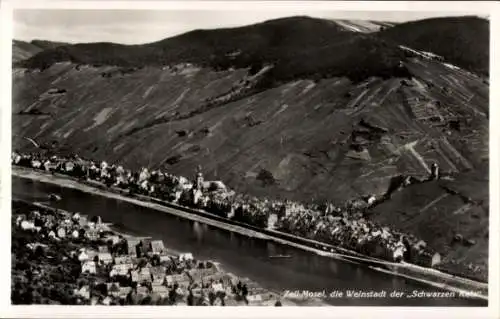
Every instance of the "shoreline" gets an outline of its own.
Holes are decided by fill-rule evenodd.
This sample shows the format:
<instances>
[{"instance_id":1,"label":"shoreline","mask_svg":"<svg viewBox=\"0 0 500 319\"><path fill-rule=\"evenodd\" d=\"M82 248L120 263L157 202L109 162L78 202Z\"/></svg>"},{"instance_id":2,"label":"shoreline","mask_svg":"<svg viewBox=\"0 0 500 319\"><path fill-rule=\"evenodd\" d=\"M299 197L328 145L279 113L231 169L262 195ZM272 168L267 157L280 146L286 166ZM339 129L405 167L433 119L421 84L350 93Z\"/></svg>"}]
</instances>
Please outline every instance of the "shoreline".
<instances>
[{"instance_id":1,"label":"shoreline","mask_svg":"<svg viewBox=\"0 0 500 319\"><path fill-rule=\"evenodd\" d=\"M249 225L227 220L209 213L196 210L165 202L145 196L128 197L113 189L107 189L95 183L81 182L63 175L56 174L54 175L23 168L12 167L12 175L21 178L35 180L39 182L52 184L118 200L125 201L140 206L172 214L184 218L196 221L247 236L260 238L312 252L318 255L332 258L349 263L362 264L373 270L408 279L433 287L461 294L469 295L474 292L473 297L488 301L488 284L448 274L438 270L405 263L393 263L380 260L337 247L292 235L274 231L258 229Z\"/></svg>"}]
</instances>

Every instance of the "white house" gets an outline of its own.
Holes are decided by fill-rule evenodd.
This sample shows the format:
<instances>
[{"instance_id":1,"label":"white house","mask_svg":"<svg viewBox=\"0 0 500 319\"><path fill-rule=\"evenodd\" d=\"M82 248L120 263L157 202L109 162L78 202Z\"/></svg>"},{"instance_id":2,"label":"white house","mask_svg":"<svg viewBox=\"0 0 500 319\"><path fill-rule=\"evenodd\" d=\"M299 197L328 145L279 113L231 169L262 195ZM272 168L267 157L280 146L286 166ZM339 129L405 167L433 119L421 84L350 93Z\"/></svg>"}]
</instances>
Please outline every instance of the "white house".
<instances>
[{"instance_id":1,"label":"white house","mask_svg":"<svg viewBox=\"0 0 500 319\"><path fill-rule=\"evenodd\" d=\"M183 273L184 274L168 275L165 277L167 284L168 285L172 285L175 283L179 284L179 286L187 286L189 283L189 277L187 277L187 275Z\"/></svg>"},{"instance_id":2,"label":"white house","mask_svg":"<svg viewBox=\"0 0 500 319\"><path fill-rule=\"evenodd\" d=\"M78 256L78 260L81 262L85 262L85 261L89 260L89 256L88 255L85 251L85 250L82 249Z\"/></svg>"},{"instance_id":3,"label":"white house","mask_svg":"<svg viewBox=\"0 0 500 319\"><path fill-rule=\"evenodd\" d=\"M251 295L247 296L247 301L248 299L249 303L262 302L262 296L259 294L255 294L257 295Z\"/></svg>"},{"instance_id":4,"label":"white house","mask_svg":"<svg viewBox=\"0 0 500 319\"><path fill-rule=\"evenodd\" d=\"M192 253L184 253L179 255L179 258L181 262L184 261L189 261L194 259Z\"/></svg>"},{"instance_id":5,"label":"white house","mask_svg":"<svg viewBox=\"0 0 500 319\"><path fill-rule=\"evenodd\" d=\"M96 265L94 261L87 261L83 263L82 268L82 273L89 272L87 273L95 274L96 272Z\"/></svg>"},{"instance_id":6,"label":"white house","mask_svg":"<svg viewBox=\"0 0 500 319\"><path fill-rule=\"evenodd\" d=\"M49 238L56 240L60 240L59 237L58 239L54 231L52 230L51 230L48 235Z\"/></svg>"},{"instance_id":7,"label":"white house","mask_svg":"<svg viewBox=\"0 0 500 319\"><path fill-rule=\"evenodd\" d=\"M161 296L161 297L165 297L168 296L169 291L168 291L167 287L160 284L153 284L152 287L152 292L157 294Z\"/></svg>"},{"instance_id":8,"label":"white house","mask_svg":"<svg viewBox=\"0 0 500 319\"><path fill-rule=\"evenodd\" d=\"M98 252L101 253L108 253L109 251L108 247L103 245L98 247Z\"/></svg>"},{"instance_id":9,"label":"white house","mask_svg":"<svg viewBox=\"0 0 500 319\"><path fill-rule=\"evenodd\" d=\"M218 282L214 282L213 284L212 282L212 288L216 293L219 292L224 292L225 290L222 284L223 283Z\"/></svg>"},{"instance_id":10,"label":"white house","mask_svg":"<svg viewBox=\"0 0 500 319\"><path fill-rule=\"evenodd\" d=\"M112 255L108 252L101 252L103 253L98 253L99 262L106 265L109 264L113 261Z\"/></svg>"},{"instance_id":11,"label":"white house","mask_svg":"<svg viewBox=\"0 0 500 319\"><path fill-rule=\"evenodd\" d=\"M108 296L104 298L102 302L103 305L105 305L109 306L112 300L110 300L112 299Z\"/></svg>"},{"instance_id":12,"label":"white house","mask_svg":"<svg viewBox=\"0 0 500 319\"><path fill-rule=\"evenodd\" d=\"M114 265L110 273L110 277L116 276L119 275L125 276L127 275L129 270L132 269L133 269L134 265L132 264L116 264L118 265Z\"/></svg>"},{"instance_id":13,"label":"white house","mask_svg":"<svg viewBox=\"0 0 500 319\"><path fill-rule=\"evenodd\" d=\"M24 219L21 223L21 228L24 230L30 230L34 229L35 226L33 222L25 220Z\"/></svg>"},{"instance_id":14,"label":"white house","mask_svg":"<svg viewBox=\"0 0 500 319\"><path fill-rule=\"evenodd\" d=\"M152 280L151 272L149 267L144 267L138 272L139 278L139 282L151 282Z\"/></svg>"},{"instance_id":15,"label":"white house","mask_svg":"<svg viewBox=\"0 0 500 319\"><path fill-rule=\"evenodd\" d=\"M79 289L75 289L74 294L83 298L87 300L90 299L90 289L88 285L84 285L86 286L83 286Z\"/></svg>"},{"instance_id":16,"label":"white house","mask_svg":"<svg viewBox=\"0 0 500 319\"><path fill-rule=\"evenodd\" d=\"M62 227L60 227L57 231L57 236L62 239L63 238L67 237L66 236L66 230Z\"/></svg>"},{"instance_id":17,"label":"white house","mask_svg":"<svg viewBox=\"0 0 500 319\"><path fill-rule=\"evenodd\" d=\"M115 264L128 264L132 263L132 258L129 256L117 256L113 258L115 259L114 260Z\"/></svg>"},{"instance_id":18,"label":"white house","mask_svg":"<svg viewBox=\"0 0 500 319\"><path fill-rule=\"evenodd\" d=\"M153 240L151 243L151 249L153 254L156 254L161 255L165 251L165 247L163 241L161 240Z\"/></svg>"}]
</instances>

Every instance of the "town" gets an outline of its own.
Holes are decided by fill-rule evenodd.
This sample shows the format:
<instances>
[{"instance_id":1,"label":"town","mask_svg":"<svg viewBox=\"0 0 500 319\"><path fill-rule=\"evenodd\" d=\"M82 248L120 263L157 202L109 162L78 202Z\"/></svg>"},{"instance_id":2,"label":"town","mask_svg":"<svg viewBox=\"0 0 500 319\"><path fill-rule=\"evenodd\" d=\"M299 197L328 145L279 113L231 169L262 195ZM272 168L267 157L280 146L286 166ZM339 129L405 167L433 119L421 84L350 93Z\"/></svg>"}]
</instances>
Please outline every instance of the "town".
<instances>
[{"instance_id":1,"label":"town","mask_svg":"<svg viewBox=\"0 0 500 319\"><path fill-rule=\"evenodd\" d=\"M195 306L282 305L279 295L261 288L255 283L245 278L239 278L232 274L226 273L214 262L196 260L191 253L174 254L169 252L162 241L146 237L138 238L116 232L98 216L90 217L82 214L47 208L19 201L13 201L12 228L12 304L115 305L180 305Z\"/></svg>"}]
</instances>

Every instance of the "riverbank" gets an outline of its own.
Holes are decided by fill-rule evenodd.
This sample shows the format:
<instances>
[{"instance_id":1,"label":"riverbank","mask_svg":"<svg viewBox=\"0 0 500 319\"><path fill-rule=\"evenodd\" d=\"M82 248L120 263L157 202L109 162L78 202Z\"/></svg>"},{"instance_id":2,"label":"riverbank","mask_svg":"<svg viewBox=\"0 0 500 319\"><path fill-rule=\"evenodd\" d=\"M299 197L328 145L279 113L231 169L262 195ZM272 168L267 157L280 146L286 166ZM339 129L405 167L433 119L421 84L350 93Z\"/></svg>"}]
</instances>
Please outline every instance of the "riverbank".
<instances>
[{"instance_id":1,"label":"riverbank","mask_svg":"<svg viewBox=\"0 0 500 319\"><path fill-rule=\"evenodd\" d=\"M477 297L487 300L487 284L472 281L440 272L435 270L402 263L391 263L367 257L325 244L277 232L254 229L250 226L232 223L207 213L181 207L173 207L173 205L142 196L140 199L128 197L106 189L99 189L96 185L84 184L69 178L15 167L12 172L16 176L75 189L89 193L125 201L133 204L166 212L180 217L185 218L249 236L273 241L292 246L321 255L353 263L367 265L380 271L389 272L394 275L401 276L435 287L458 292L480 291Z\"/></svg>"}]
</instances>

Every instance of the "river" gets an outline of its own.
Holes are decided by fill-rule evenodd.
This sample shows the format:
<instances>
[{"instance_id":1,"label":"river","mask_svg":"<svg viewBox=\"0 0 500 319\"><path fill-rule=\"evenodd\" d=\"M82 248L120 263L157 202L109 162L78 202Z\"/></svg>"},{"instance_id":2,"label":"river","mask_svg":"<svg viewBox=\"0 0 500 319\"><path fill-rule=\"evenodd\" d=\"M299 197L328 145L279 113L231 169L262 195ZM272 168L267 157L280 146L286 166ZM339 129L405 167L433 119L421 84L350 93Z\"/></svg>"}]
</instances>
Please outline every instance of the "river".
<instances>
[{"instance_id":1,"label":"river","mask_svg":"<svg viewBox=\"0 0 500 319\"><path fill-rule=\"evenodd\" d=\"M150 236L156 239L162 239L168 248L180 252L191 252L198 259L209 259L219 262L223 268L241 277L248 277L265 288L278 292L307 290L312 292L325 291L327 295L323 302L333 305L363 306L488 306L486 301L458 297L428 298L409 298L413 291L441 291L436 288L432 288L406 279L378 272L362 266L342 262L284 245L270 242L266 240L248 237L155 210L112 199L54 185L34 181L12 176L12 197L16 199L45 202L50 192L62 195L61 201L51 203L51 206L92 216L99 215L104 222L113 223L120 231L139 236ZM379 292L386 291L386 298L346 298L347 291ZM406 293L403 297L390 297L393 291ZM343 292L343 297L329 297L331 292ZM291 258L268 258L273 255L289 255Z\"/></svg>"}]
</instances>

